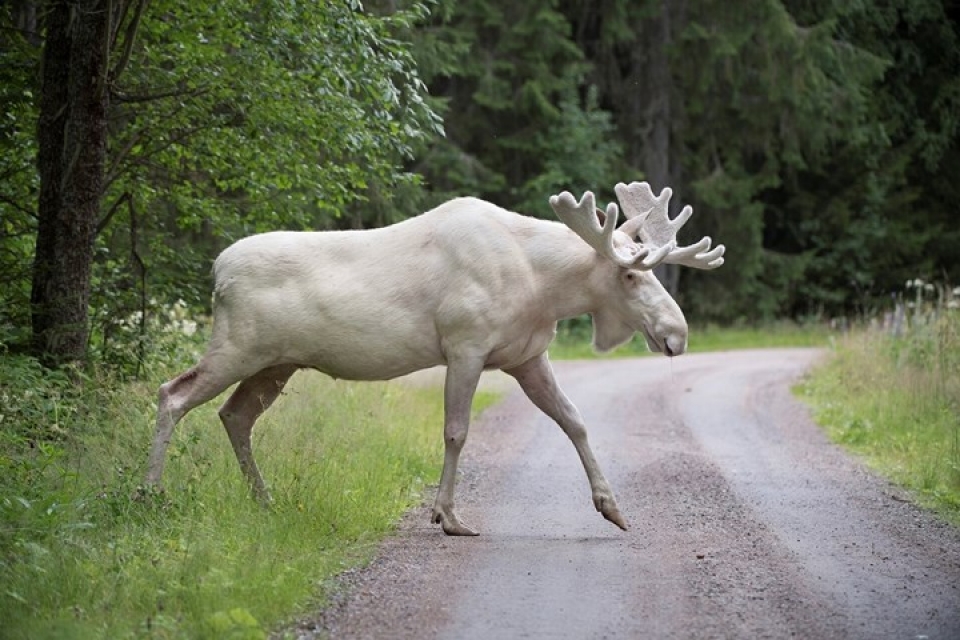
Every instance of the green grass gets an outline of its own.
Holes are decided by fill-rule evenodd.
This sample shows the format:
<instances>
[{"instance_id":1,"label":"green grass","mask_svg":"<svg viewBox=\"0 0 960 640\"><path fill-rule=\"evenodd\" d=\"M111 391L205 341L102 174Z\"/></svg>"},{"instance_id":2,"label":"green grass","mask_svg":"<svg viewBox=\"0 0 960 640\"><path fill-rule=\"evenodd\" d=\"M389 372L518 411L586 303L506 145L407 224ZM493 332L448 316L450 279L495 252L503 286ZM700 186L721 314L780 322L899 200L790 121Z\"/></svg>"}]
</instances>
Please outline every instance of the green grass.
<instances>
[{"instance_id":1,"label":"green grass","mask_svg":"<svg viewBox=\"0 0 960 640\"><path fill-rule=\"evenodd\" d=\"M689 327L688 353L707 352L737 349L787 347L809 347L828 346L832 332L823 325L802 325L790 322L779 322L756 327L745 326L723 327L712 325ZM651 354L642 336L637 335L628 343L608 353L598 354L592 350L590 326L581 321L571 325L563 325L549 351L551 359L559 360L564 359L609 358L636 357Z\"/></svg>"},{"instance_id":2,"label":"green grass","mask_svg":"<svg viewBox=\"0 0 960 640\"><path fill-rule=\"evenodd\" d=\"M758 327L738 326L724 328L713 325L691 327L688 342L689 350L693 353L755 348L818 347L827 347L835 333L823 324L800 324L784 321Z\"/></svg>"},{"instance_id":3,"label":"green grass","mask_svg":"<svg viewBox=\"0 0 960 640\"><path fill-rule=\"evenodd\" d=\"M179 425L170 449L162 493L147 493L135 501L152 432L155 385L127 385L119 392L90 392L76 422L58 442L3 436L0 456L0 638L262 638L298 612L321 601L328 578L369 558L379 540L390 532L401 514L420 500L425 486L436 481L442 461L442 397L438 389L413 389L395 384L335 382L319 374L300 372L292 381L289 392L258 422L253 438L258 460L276 501L271 511L260 508L250 498L216 413L217 400L195 410ZM477 410L496 400L492 394L479 393L474 405ZM9 394L12 387L0 385L0 393Z\"/></svg>"},{"instance_id":4,"label":"green grass","mask_svg":"<svg viewBox=\"0 0 960 640\"><path fill-rule=\"evenodd\" d=\"M895 338L876 331L856 332L839 341L830 362L812 373L796 392L812 406L816 420L822 424L831 438L862 457L870 466L913 492L922 503L938 511L951 521L960 524L960 337L960 315L953 311L931 324L916 327L904 337Z\"/></svg>"}]
</instances>

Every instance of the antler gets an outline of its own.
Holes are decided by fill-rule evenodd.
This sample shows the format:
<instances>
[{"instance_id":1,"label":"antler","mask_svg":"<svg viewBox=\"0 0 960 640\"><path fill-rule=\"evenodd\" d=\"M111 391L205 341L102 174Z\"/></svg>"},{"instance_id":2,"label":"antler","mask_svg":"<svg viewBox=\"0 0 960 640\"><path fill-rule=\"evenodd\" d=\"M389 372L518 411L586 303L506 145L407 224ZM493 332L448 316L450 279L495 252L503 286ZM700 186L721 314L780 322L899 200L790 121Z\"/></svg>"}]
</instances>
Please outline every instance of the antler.
<instances>
[{"instance_id":1,"label":"antler","mask_svg":"<svg viewBox=\"0 0 960 640\"><path fill-rule=\"evenodd\" d=\"M594 194L587 190L578 203L568 191L550 197L550 203L558 218L562 221L601 255L626 268L649 270L660 264L677 264L702 269L713 269L723 264L724 245L718 245L711 250L711 238L705 237L698 242L685 247L677 247L676 234L692 214L692 209L688 204L673 221L667 213L672 190L666 187L657 198L646 182L634 182L629 185L618 183L614 188L628 220L618 229L629 237L630 243L613 241L620 209L616 203L609 203L605 213L596 208Z\"/></svg>"},{"instance_id":2,"label":"antler","mask_svg":"<svg viewBox=\"0 0 960 640\"><path fill-rule=\"evenodd\" d=\"M571 193L565 191L557 195L551 196L549 201L558 218L600 254L620 266L627 268L646 268L641 266L645 258L649 258L650 249L642 244L633 243L617 246L614 242L614 233L619 215L617 203L609 203L605 213L596 208L594 194L590 191L586 191L578 203ZM602 227L599 221L603 218Z\"/></svg>"},{"instance_id":3,"label":"antler","mask_svg":"<svg viewBox=\"0 0 960 640\"><path fill-rule=\"evenodd\" d=\"M712 239L706 236L696 243L685 247L677 247L676 234L692 215L692 207L686 205L674 220L670 220L668 213L669 202L672 196L672 189L665 187L659 196L655 196L647 182L633 182L628 185L619 182L614 188L627 220L619 229L634 239L638 237L645 247L671 247L655 263L653 254L643 261L643 268L652 268L661 263L682 265L700 269L713 269L723 265L725 246L721 244L710 250Z\"/></svg>"}]
</instances>

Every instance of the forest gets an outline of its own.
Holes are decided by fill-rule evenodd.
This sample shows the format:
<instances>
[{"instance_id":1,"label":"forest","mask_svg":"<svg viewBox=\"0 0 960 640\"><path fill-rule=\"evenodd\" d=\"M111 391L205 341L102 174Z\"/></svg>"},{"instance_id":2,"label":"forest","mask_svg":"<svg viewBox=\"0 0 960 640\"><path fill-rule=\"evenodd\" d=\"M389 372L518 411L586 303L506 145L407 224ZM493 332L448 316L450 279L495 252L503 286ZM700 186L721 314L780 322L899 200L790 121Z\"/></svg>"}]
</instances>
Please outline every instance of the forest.
<instances>
[{"instance_id":1,"label":"forest","mask_svg":"<svg viewBox=\"0 0 960 640\"><path fill-rule=\"evenodd\" d=\"M176 306L199 316L209 310L210 264L219 251L239 237L272 229L336 229L380 226L417 214L457 195L473 195L532 216L553 217L546 200L555 192L592 190L606 203L616 182L638 180L674 189L673 207L691 204L697 213L684 231L691 239L707 234L728 246L726 266L706 277L689 270L658 273L693 323L756 324L776 319L816 320L867 315L889 307L908 281L960 282L957 168L960 164L960 5L942 0L755 0L553 0L521 3L510 0L348 0L319 3L283 1L197 3L174 0L2 0L0 14L0 346L9 351L31 353L45 363L92 361L131 370L143 356L150 322Z\"/></svg>"},{"instance_id":2,"label":"forest","mask_svg":"<svg viewBox=\"0 0 960 640\"><path fill-rule=\"evenodd\" d=\"M708 235L726 246L726 264L713 272L665 268L656 272L690 321L690 352L752 347L818 346L825 360L792 388L831 439L952 523L960 520L960 3L946 0L372 0L216 0L0 0L0 638L287 638L336 595L334 577L365 562L441 474L443 393L396 383L351 382L304 371L258 424L254 446L276 502L268 513L251 500L213 402L197 408L172 437L163 488L143 482L161 384L196 363L209 335L212 260L229 244L248 235L277 229L330 230L380 227L417 215L455 196L476 196L523 214L551 219L550 195L593 190L601 206L613 200L616 183L642 180L673 191L672 214L694 207L680 243ZM588 323L573 319L550 348L550 359L593 357L581 335ZM475 415L501 401L500 393L480 390L471 405ZM663 359L663 385L684 396L671 360ZM651 397L640 393L630 404L641 423ZM617 353L636 357L648 347L642 337ZM687 455L665 458L686 469Z\"/></svg>"}]
</instances>

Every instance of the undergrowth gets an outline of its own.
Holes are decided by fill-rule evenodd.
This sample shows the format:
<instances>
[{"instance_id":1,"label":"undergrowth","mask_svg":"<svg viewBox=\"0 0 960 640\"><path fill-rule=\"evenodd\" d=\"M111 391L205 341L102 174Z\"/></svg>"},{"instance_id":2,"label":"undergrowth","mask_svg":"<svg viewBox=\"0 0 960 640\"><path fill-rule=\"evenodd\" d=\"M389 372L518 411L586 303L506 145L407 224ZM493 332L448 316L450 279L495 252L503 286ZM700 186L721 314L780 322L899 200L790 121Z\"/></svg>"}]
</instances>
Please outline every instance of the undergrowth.
<instances>
[{"instance_id":1,"label":"undergrowth","mask_svg":"<svg viewBox=\"0 0 960 640\"><path fill-rule=\"evenodd\" d=\"M915 493L921 502L935 509L954 522L960 524L960 310L943 305L935 311L914 306L910 315L895 324L852 332L837 342L834 355L827 364L812 373L796 391L811 404L817 420L834 440L860 455L874 468Z\"/></svg>"},{"instance_id":2,"label":"undergrowth","mask_svg":"<svg viewBox=\"0 0 960 640\"><path fill-rule=\"evenodd\" d=\"M131 384L89 377L77 386L75 373L49 374L28 358L0 354L0 638L265 638L268 631L323 597L328 577L365 560L406 509L420 501L424 486L437 480L442 459L442 397L437 389L414 389L396 384L336 382L316 373L299 372L280 401L257 423L253 447L276 502L266 511L250 499L234 456L216 414L217 400L195 410L180 423L170 447L163 491L147 490L141 484L154 421L156 381ZM492 403L493 395L480 393L475 408Z\"/></svg>"}]
</instances>

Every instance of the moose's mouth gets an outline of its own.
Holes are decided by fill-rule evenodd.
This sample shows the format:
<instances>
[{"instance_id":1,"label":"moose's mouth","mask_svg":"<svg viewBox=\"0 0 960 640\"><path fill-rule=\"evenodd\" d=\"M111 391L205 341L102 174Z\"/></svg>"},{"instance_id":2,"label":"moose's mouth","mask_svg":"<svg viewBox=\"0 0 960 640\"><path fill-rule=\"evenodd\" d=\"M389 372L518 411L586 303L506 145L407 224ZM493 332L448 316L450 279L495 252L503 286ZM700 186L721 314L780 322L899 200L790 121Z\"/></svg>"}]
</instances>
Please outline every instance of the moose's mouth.
<instances>
[{"instance_id":1,"label":"moose's mouth","mask_svg":"<svg viewBox=\"0 0 960 640\"><path fill-rule=\"evenodd\" d=\"M649 349L653 352L659 353L663 353L665 343L661 344L661 342L655 339L649 330L646 326L642 326L641 331L645 339Z\"/></svg>"},{"instance_id":2,"label":"moose's mouth","mask_svg":"<svg viewBox=\"0 0 960 640\"><path fill-rule=\"evenodd\" d=\"M667 336L660 340L656 339L652 333L646 326L642 326L640 330L644 336L649 349L653 352L658 353L662 353L671 358L680 355L686 351L686 342L678 343L675 339L671 346L671 337Z\"/></svg>"}]
</instances>

